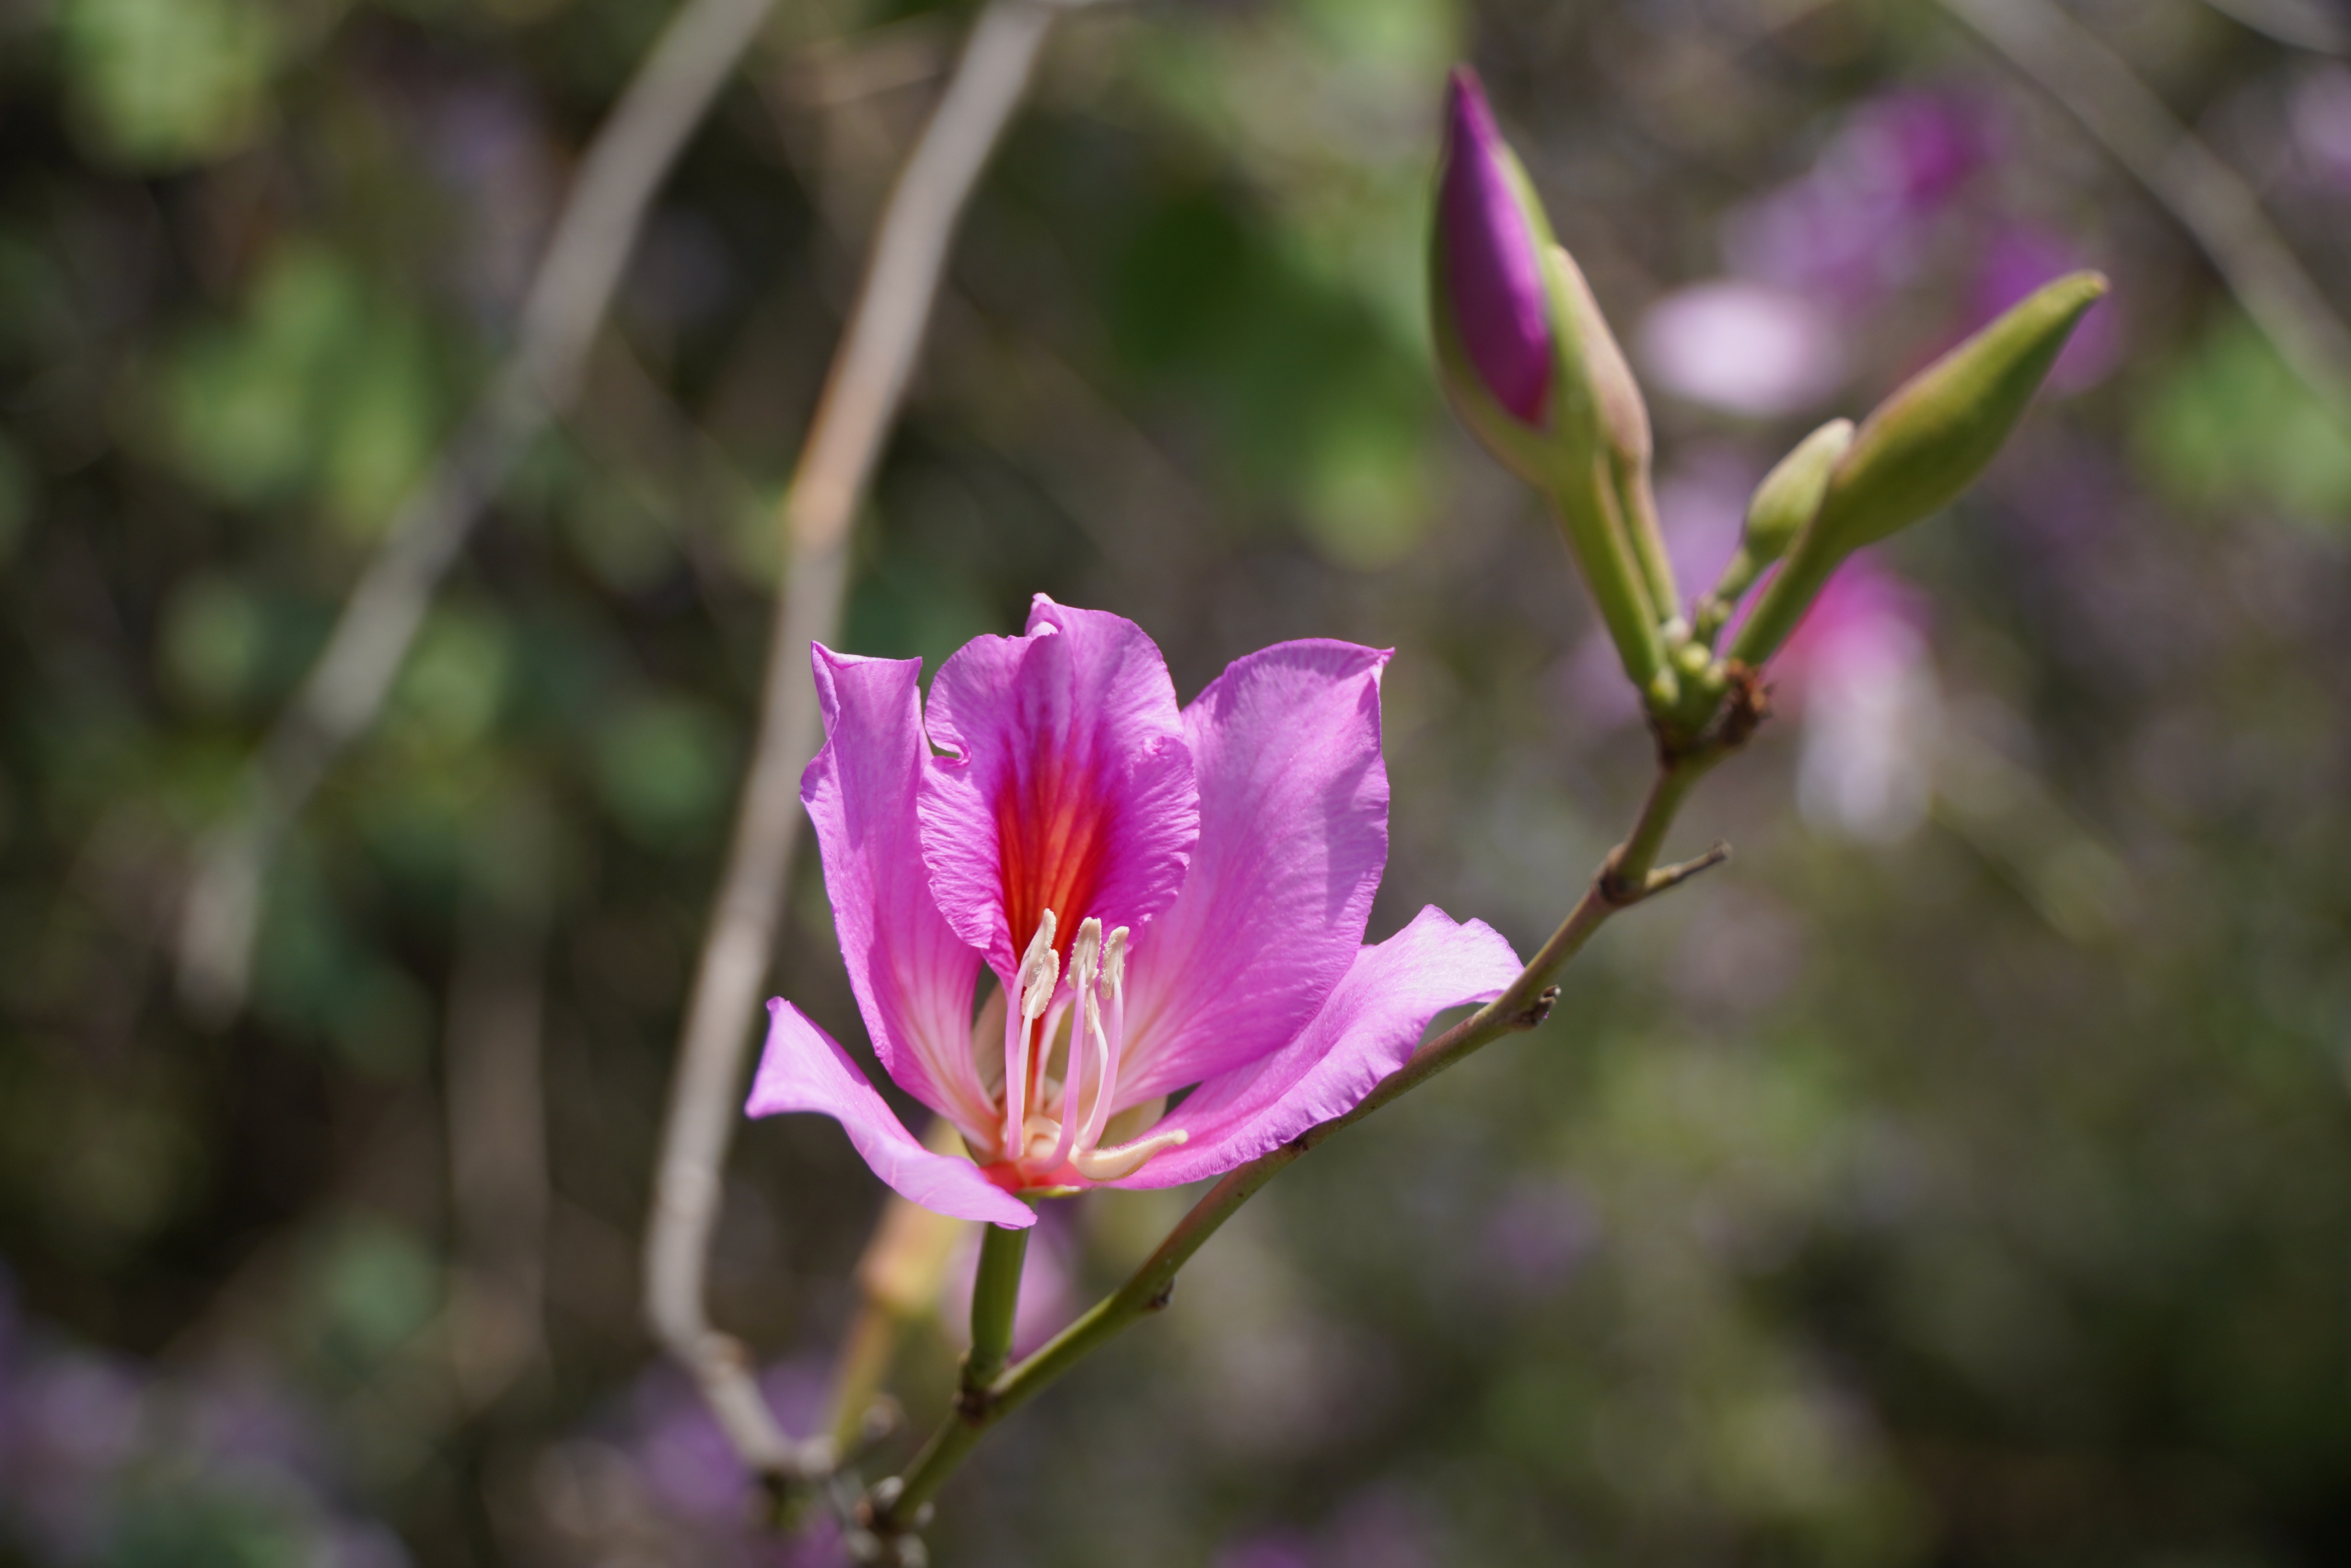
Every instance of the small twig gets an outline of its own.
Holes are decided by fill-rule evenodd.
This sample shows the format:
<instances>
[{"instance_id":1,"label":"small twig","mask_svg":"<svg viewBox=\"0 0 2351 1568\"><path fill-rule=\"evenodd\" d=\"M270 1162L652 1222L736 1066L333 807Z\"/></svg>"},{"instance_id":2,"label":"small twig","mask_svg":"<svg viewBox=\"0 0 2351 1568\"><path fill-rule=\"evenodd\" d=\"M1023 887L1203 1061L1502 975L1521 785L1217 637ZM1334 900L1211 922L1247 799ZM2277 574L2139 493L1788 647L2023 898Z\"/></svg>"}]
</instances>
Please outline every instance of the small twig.
<instances>
[{"instance_id":1,"label":"small twig","mask_svg":"<svg viewBox=\"0 0 2351 1568\"><path fill-rule=\"evenodd\" d=\"M2046 0L1942 0L1943 4L2067 111L2190 233L2287 367L2345 424L2351 427L2351 333L2264 213L2253 188L2181 123L2123 58L2073 17Z\"/></svg>"},{"instance_id":2,"label":"small twig","mask_svg":"<svg viewBox=\"0 0 2351 1568\"><path fill-rule=\"evenodd\" d=\"M344 747L374 720L421 625L431 599L480 514L529 442L576 397L585 352L604 316L655 190L766 16L773 0L684 0L590 144L526 298L514 348L431 468L403 500L311 671L249 765L236 809L200 843L178 933L178 988L193 1016L221 1025L244 1007L266 871L286 834Z\"/></svg>"},{"instance_id":3,"label":"small twig","mask_svg":"<svg viewBox=\"0 0 2351 1568\"><path fill-rule=\"evenodd\" d=\"M1654 896L1729 861L1733 853L1728 841L1719 841L1703 853L1690 860L1656 869L1649 873L1642 891L1642 897Z\"/></svg>"},{"instance_id":4,"label":"small twig","mask_svg":"<svg viewBox=\"0 0 2351 1568\"><path fill-rule=\"evenodd\" d=\"M976 23L954 75L898 180L879 224L872 257L783 507L788 566L767 664L758 733L690 998L664 1133L645 1249L646 1317L657 1339L691 1371L745 1464L771 1481L810 1476L831 1462L832 1444L823 1437L797 1445L784 1435L758 1395L739 1344L710 1327L704 1306L707 1253L719 1212L722 1169L738 1113L740 1084L799 828L798 779L816 749L819 722L808 665L810 643L831 637L839 617L851 524L901 402L941 279L952 236L974 184L1023 95L1053 19L1071 5L1046 0L993 0Z\"/></svg>"}]
</instances>

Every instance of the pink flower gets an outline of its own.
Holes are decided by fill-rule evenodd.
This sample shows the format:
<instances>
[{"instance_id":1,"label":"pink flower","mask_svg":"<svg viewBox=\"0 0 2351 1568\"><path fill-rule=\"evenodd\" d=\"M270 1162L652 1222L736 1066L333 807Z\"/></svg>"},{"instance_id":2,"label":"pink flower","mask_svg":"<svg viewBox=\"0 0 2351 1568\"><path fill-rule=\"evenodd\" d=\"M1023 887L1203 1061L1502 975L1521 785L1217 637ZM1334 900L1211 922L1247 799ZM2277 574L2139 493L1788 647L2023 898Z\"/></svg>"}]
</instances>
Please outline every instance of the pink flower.
<instances>
[{"instance_id":1,"label":"pink flower","mask_svg":"<svg viewBox=\"0 0 2351 1568\"><path fill-rule=\"evenodd\" d=\"M1865 551L1849 559L1828 582L1771 665L1775 700L1784 700L1802 716L1802 747L1798 767L1798 804L1808 821L1843 836L1871 842L1896 842L1920 824L1932 802L1932 758L1942 709L1928 643L1926 607L1917 591Z\"/></svg>"},{"instance_id":2,"label":"pink flower","mask_svg":"<svg viewBox=\"0 0 2351 1568\"><path fill-rule=\"evenodd\" d=\"M1387 786L1379 747L1378 679L1387 653L1334 642L1285 643L1241 659L1180 711L1160 653L1139 628L1118 616L1062 607L1039 595L1025 636L977 638L944 663L923 705L918 664L813 652L828 742L803 777L845 961L880 1063L893 1082L961 1130L973 1161L925 1149L835 1042L780 999L747 1108L752 1115L809 1110L834 1116L880 1178L909 1199L945 1214L1025 1228L1036 1216L1013 1192L1098 1186L1165 1187L1223 1173L1350 1108L1409 1058L1437 1011L1499 995L1520 968L1506 941L1479 922L1458 925L1432 906L1386 943L1360 946L1385 856ZM973 1019L981 966L998 982Z\"/></svg>"},{"instance_id":3,"label":"pink flower","mask_svg":"<svg viewBox=\"0 0 2351 1568\"><path fill-rule=\"evenodd\" d=\"M1766 284L1721 278L1674 291L1649 308L1636 339L1646 368L1661 389L1704 405L1761 419L1809 409L1834 392L1844 380L1845 354L1834 317L1802 294Z\"/></svg>"}]
</instances>

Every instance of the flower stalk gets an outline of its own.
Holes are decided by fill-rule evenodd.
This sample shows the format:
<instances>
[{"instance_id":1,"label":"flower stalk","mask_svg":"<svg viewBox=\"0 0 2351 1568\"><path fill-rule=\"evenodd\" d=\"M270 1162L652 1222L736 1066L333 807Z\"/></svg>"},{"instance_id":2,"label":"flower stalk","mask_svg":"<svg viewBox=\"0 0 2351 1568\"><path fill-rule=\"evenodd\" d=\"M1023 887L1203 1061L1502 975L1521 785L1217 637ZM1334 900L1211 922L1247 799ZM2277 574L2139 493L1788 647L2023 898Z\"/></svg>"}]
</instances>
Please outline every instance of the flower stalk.
<instances>
[{"instance_id":1,"label":"flower stalk","mask_svg":"<svg viewBox=\"0 0 2351 1568\"><path fill-rule=\"evenodd\" d=\"M963 1368L961 1397L967 1400L986 1391L1003 1371L1010 1356L1019 1295L1029 1230L985 1225L971 1306L971 1346Z\"/></svg>"}]
</instances>

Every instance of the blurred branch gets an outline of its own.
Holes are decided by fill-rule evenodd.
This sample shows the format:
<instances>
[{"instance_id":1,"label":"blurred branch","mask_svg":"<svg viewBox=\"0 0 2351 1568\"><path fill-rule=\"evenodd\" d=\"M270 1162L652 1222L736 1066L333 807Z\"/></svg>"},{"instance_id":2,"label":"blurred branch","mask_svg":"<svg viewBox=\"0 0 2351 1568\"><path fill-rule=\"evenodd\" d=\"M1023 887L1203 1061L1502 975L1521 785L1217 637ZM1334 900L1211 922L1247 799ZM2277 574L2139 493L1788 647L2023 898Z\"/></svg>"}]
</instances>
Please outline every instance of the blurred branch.
<instances>
[{"instance_id":1,"label":"blurred branch","mask_svg":"<svg viewBox=\"0 0 2351 1568\"><path fill-rule=\"evenodd\" d=\"M531 440L576 397L586 351L610 304L655 190L763 21L773 0L684 0L590 146L525 300L515 346L431 469L404 499L308 675L248 767L237 809L204 839L183 910L177 945L182 1001L200 1019L222 1024L241 1009L247 990L264 877L279 844L340 752L378 715L441 580L485 507Z\"/></svg>"},{"instance_id":2,"label":"blurred branch","mask_svg":"<svg viewBox=\"0 0 2351 1568\"><path fill-rule=\"evenodd\" d=\"M2122 57L2050 0L1941 0L1943 4L2073 116L2189 230L2285 364L2346 426L2351 426L2351 333L2264 213L2253 188L2180 122Z\"/></svg>"},{"instance_id":3,"label":"blurred branch","mask_svg":"<svg viewBox=\"0 0 2351 1568\"><path fill-rule=\"evenodd\" d=\"M890 1195L855 1272L861 1300L836 1357L831 1431L837 1456L845 1460L896 1423L898 1408L883 1393L883 1385L904 1329L937 1307L943 1283L957 1244L968 1228L967 1222L935 1214L893 1192ZM961 1150L961 1134L946 1118L936 1118L925 1135L925 1145L937 1154Z\"/></svg>"},{"instance_id":4,"label":"blurred branch","mask_svg":"<svg viewBox=\"0 0 2351 1568\"><path fill-rule=\"evenodd\" d=\"M757 1390L743 1347L707 1322L704 1285L747 1049L779 917L799 820L797 780L816 749L819 724L808 664L810 643L834 636L845 582L850 527L902 400L939 287L950 242L968 196L1026 88L1054 17L1084 0L994 0L977 19L949 85L901 173L879 224L867 271L782 509L788 563L768 655L758 734L686 1015L659 1159L645 1252L646 1317L658 1340L690 1370L740 1457L770 1484L825 1469L833 1446L822 1436L797 1445L783 1434Z\"/></svg>"},{"instance_id":5,"label":"blurred branch","mask_svg":"<svg viewBox=\"0 0 2351 1568\"><path fill-rule=\"evenodd\" d=\"M444 1090L455 1266L445 1327L458 1397L468 1410L480 1411L492 1404L542 1355L549 1186L542 1072L549 865L548 827L543 806L525 800L499 814L497 849L485 857L504 884L476 894L451 988Z\"/></svg>"},{"instance_id":6,"label":"blurred branch","mask_svg":"<svg viewBox=\"0 0 2351 1568\"><path fill-rule=\"evenodd\" d=\"M1037 334L999 317L948 278L935 298L931 340L942 350L908 417L921 418L925 402L951 408L970 434L1029 474L1131 579L1163 591L1192 571L1186 541L1207 537L1215 509L1178 464ZM929 15L873 28L851 47L836 43L808 46L794 56L790 68L763 77L786 155L818 200L827 232L843 255L856 254L880 197L868 197L896 145L894 119L873 100L896 96L926 71L944 70L946 53L933 37Z\"/></svg>"},{"instance_id":7,"label":"blurred branch","mask_svg":"<svg viewBox=\"0 0 2351 1568\"><path fill-rule=\"evenodd\" d=\"M2351 54L2351 21L2330 12L2320 0L2206 0L2211 7L2244 26L2283 44L2315 52L2340 55Z\"/></svg>"}]
</instances>

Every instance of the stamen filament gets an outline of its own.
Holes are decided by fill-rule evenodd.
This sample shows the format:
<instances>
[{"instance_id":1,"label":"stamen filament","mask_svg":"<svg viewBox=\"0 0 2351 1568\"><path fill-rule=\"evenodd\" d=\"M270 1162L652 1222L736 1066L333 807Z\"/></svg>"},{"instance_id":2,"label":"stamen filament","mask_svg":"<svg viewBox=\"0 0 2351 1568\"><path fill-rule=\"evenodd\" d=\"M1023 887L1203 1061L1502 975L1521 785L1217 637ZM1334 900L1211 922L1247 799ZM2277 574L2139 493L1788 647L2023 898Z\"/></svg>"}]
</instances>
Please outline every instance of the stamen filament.
<instances>
[{"instance_id":1,"label":"stamen filament","mask_svg":"<svg viewBox=\"0 0 2351 1568\"><path fill-rule=\"evenodd\" d=\"M1047 1170L1058 1170L1077 1146L1085 1061L1092 1042L1101 1033L1099 986L1103 932L1099 919L1090 916L1081 922L1071 951L1072 982L1075 991L1075 1013L1061 1103L1060 1128L1050 1155Z\"/></svg>"},{"instance_id":2,"label":"stamen filament","mask_svg":"<svg viewBox=\"0 0 2351 1568\"><path fill-rule=\"evenodd\" d=\"M1132 1174L1157 1153L1186 1143L1189 1134L1181 1128L1155 1134L1116 1148L1083 1152L1073 1155L1070 1163L1078 1172L1093 1181L1113 1181Z\"/></svg>"},{"instance_id":3,"label":"stamen filament","mask_svg":"<svg viewBox=\"0 0 2351 1568\"><path fill-rule=\"evenodd\" d=\"M1081 1151L1096 1149L1110 1118L1123 1047L1124 1014L1123 971L1130 928L1121 925L1109 933L1102 953L1101 988L1107 1001L1106 1019L1098 1014L1095 1040L1100 1048L1094 1100L1077 1142Z\"/></svg>"},{"instance_id":4,"label":"stamen filament","mask_svg":"<svg viewBox=\"0 0 2351 1568\"><path fill-rule=\"evenodd\" d=\"M1018 1161L1025 1155L1031 1041L1034 1027L1048 1009L1059 979L1060 959L1053 946L1056 921L1053 910L1047 908L1021 961L1014 984L1020 996L1017 1013L1008 1007L1006 1048L1004 1157Z\"/></svg>"}]
</instances>

